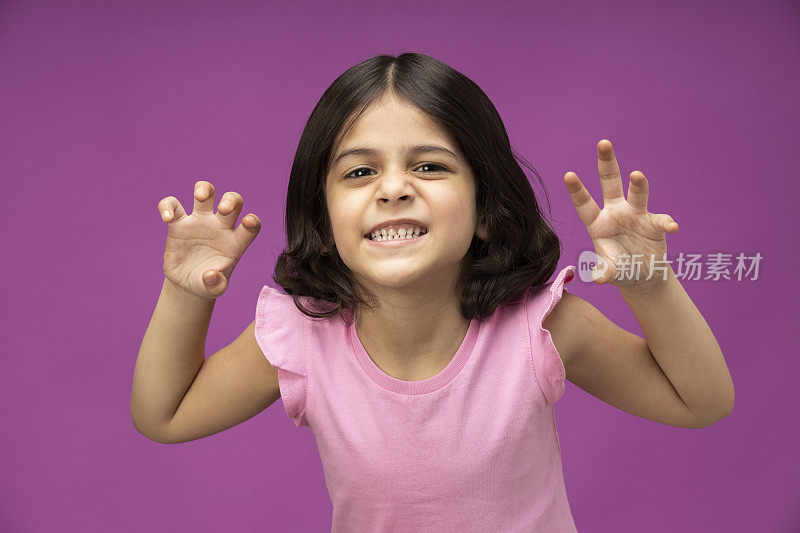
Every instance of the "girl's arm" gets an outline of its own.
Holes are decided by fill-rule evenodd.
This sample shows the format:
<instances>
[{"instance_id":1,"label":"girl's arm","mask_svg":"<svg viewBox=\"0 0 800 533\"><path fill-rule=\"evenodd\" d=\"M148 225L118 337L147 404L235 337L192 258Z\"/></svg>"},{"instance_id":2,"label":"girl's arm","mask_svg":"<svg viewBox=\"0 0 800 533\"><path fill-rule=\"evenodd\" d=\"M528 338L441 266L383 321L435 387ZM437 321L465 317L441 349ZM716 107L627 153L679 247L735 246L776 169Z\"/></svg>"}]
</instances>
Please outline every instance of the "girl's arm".
<instances>
[{"instance_id":1,"label":"girl's arm","mask_svg":"<svg viewBox=\"0 0 800 533\"><path fill-rule=\"evenodd\" d=\"M260 231L260 222L254 214L247 215L237 228L236 223L243 205L243 198L238 193L225 192L215 213L215 191L212 183L202 180L195 183L193 211L189 216L174 195L163 199L158 203L158 211L168 226L163 269L165 277L156 307L141 343L134 370L131 398L131 416L135 429L157 442L177 442L222 430L256 413L278 397L276 371L268 367L254 338L252 326L232 344L206 359L205 342L215 302L225 291L232 272L246 249Z\"/></svg>"},{"instance_id":2,"label":"girl's arm","mask_svg":"<svg viewBox=\"0 0 800 533\"><path fill-rule=\"evenodd\" d=\"M566 292L543 325L550 330L553 341L564 362L567 379L585 391L617 408L649 420L680 427L691 428L706 427L730 414L734 400L734 387L721 350L706 322L691 300L670 267L667 279L647 292L620 291L634 313L645 335L644 339L619 327L582 298Z\"/></svg>"},{"instance_id":3,"label":"girl's arm","mask_svg":"<svg viewBox=\"0 0 800 533\"><path fill-rule=\"evenodd\" d=\"M565 295L545 322L552 328L553 342L561 344L567 378L580 387L610 404L645 418L677 426L695 428L708 426L731 412L734 399L734 388L721 350L706 322L684 290L666 259L666 232L675 233L679 226L669 215L648 213L649 184L642 172L631 172L627 200L623 195L620 169L610 141L603 139L597 145L598 168L604 205L602 211L574 172L565 173L564 181L577 212L586 227L595 248L597 262L592 274L594 283L616 285L642 327L645 339L619 328L587 302L570 294Z\"/></svg>"},{"instance_id":4,"label":"girl's arm","mask_svg":"<svg viewBox=\"0 0 800 533\"><path fill-rule=\"evenodd\" d=\"M684 403L700 422L713 423L732 412L734 401L734 386L721 349L707 323L686 292L670 266L667 270L667 278L649 290L640 292L633 289L621 288L621 293L639 322L652 355L668 378Z\"/></svg>"},{"instance_id":5,"label":"girl's arm","mask_svg":"<svg viewBox=\"0 0 800 533\"><path fill-rule=\"evenodd\" d=\"M139 432L149 437L160 434L162 428L169 423L205 360L205 342L215 301L200 298L175 285L165 277L158 301L140 347L134 370L131 400L131 414L134 425Z\"/></svg>"}]
</instances>

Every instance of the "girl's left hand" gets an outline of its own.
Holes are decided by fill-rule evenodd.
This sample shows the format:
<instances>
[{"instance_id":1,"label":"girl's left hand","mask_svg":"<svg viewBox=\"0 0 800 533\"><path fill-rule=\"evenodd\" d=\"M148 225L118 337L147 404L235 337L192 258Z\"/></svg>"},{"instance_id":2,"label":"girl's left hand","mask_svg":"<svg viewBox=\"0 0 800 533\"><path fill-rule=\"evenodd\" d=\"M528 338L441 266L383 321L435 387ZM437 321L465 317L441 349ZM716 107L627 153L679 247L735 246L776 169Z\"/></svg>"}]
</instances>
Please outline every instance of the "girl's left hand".
<instances>
[{"instance_id":1,"label":"girl's left hand","mask_svg":"<svg viewBox=\"0 0 800 533\"><path fill-rule=\"evenodd\" d=\"M564 180L578 215L584 223L593 242L599 261L592 273L594 283L614 285L622 289L648 290L663 280L663 272L656 268L651 276L651 257L657 264L666 265L666 233L676 233L679 225L667 214L655 214L647 212L648 182L642 171L631 172L627 201L624 196L619 167L610 141L604 138L597 144L598 162L604 205L602 211L574 172L566 172Z\"/></svg>"}]
</instances>

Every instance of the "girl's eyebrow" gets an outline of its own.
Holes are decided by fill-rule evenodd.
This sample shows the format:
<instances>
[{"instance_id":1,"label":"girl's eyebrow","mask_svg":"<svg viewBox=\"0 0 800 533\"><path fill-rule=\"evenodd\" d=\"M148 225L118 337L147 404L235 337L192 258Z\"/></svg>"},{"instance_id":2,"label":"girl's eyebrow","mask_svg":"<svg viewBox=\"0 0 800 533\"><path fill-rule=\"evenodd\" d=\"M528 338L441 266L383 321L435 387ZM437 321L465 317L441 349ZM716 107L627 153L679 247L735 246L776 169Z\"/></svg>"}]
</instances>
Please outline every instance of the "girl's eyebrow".
<instances>
[{"instance_id":1,"label":"girl's eyebrow","mask_svg":"<svg viewBox=\"0 0 800 533\"><path fill-rule=\"evenodd\" d=\"M424 153L439 153L446 156L451 157L457 161L459 160L458 156L450 150L439 145L419 145L415 146L405 148L406 155L416 155ZM333 167L342 159L349 156L356 155L377 156L381 151L374 148L364 147L353 147L345 150L335 157L332 164Z\"/></svg>"}]
</instances>

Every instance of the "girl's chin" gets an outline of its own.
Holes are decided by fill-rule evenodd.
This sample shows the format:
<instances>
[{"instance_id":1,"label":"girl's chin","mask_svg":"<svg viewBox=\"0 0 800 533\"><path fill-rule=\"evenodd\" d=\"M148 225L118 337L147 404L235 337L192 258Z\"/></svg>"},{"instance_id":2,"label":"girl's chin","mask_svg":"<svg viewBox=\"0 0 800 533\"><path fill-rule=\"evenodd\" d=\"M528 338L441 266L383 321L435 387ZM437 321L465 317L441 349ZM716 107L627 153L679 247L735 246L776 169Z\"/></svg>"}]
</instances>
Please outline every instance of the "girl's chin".
<instances>
[{"instance_id":1,"label":"girl's chin","mask_svg":"<svg viewBox=\"0 0 800 533\"><path fill-rule=\"evenodd\" d=\"M407 263L404 262L395 266L391 265L382 265L378 263L361 264L368 273L361 273L359 277L367 284L376 288L388 288L399 289L405 286L412 286L423 280L427 279L426 272L428 272L428 268L420 266L419 262Z\"/></svg>"}]
</instances>

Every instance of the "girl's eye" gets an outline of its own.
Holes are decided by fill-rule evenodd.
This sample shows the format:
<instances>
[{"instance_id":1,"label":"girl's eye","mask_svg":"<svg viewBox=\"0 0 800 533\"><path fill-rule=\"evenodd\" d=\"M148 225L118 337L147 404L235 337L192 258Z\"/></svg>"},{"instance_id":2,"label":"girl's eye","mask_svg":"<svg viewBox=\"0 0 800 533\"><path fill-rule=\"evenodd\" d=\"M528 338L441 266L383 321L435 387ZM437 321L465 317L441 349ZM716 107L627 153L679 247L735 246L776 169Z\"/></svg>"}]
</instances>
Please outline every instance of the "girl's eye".
<instances>
[{"instance_id":1,"label":"girl's eye","mask_svg":"<svg viewBox=\"0 0 800 533\"><path fill-rule=\"evenodd\" d=\"M426 167L433 169L423 173L429 173L446 170L445 168L437 164L431 163L424 163L415 168L417 169ZM363 170L372 172L372 170L366 167L359 167L351 172L344 177L347 179L356 179L365 176L354 176L352 175Z\"/></svg>"},{"instance_id":2,"label":"girl's eye","mask_svg":"<svg viewBox=\"0 0 800 533\"><path fill-rule=\"evenodd\" d=\"M372 170L366 167L361 167L354 170L345 176L345 179L356 179L365 176L353 176L353 173L354 174L361 171L370 171Z\"/></svg>"}]
</instances>

